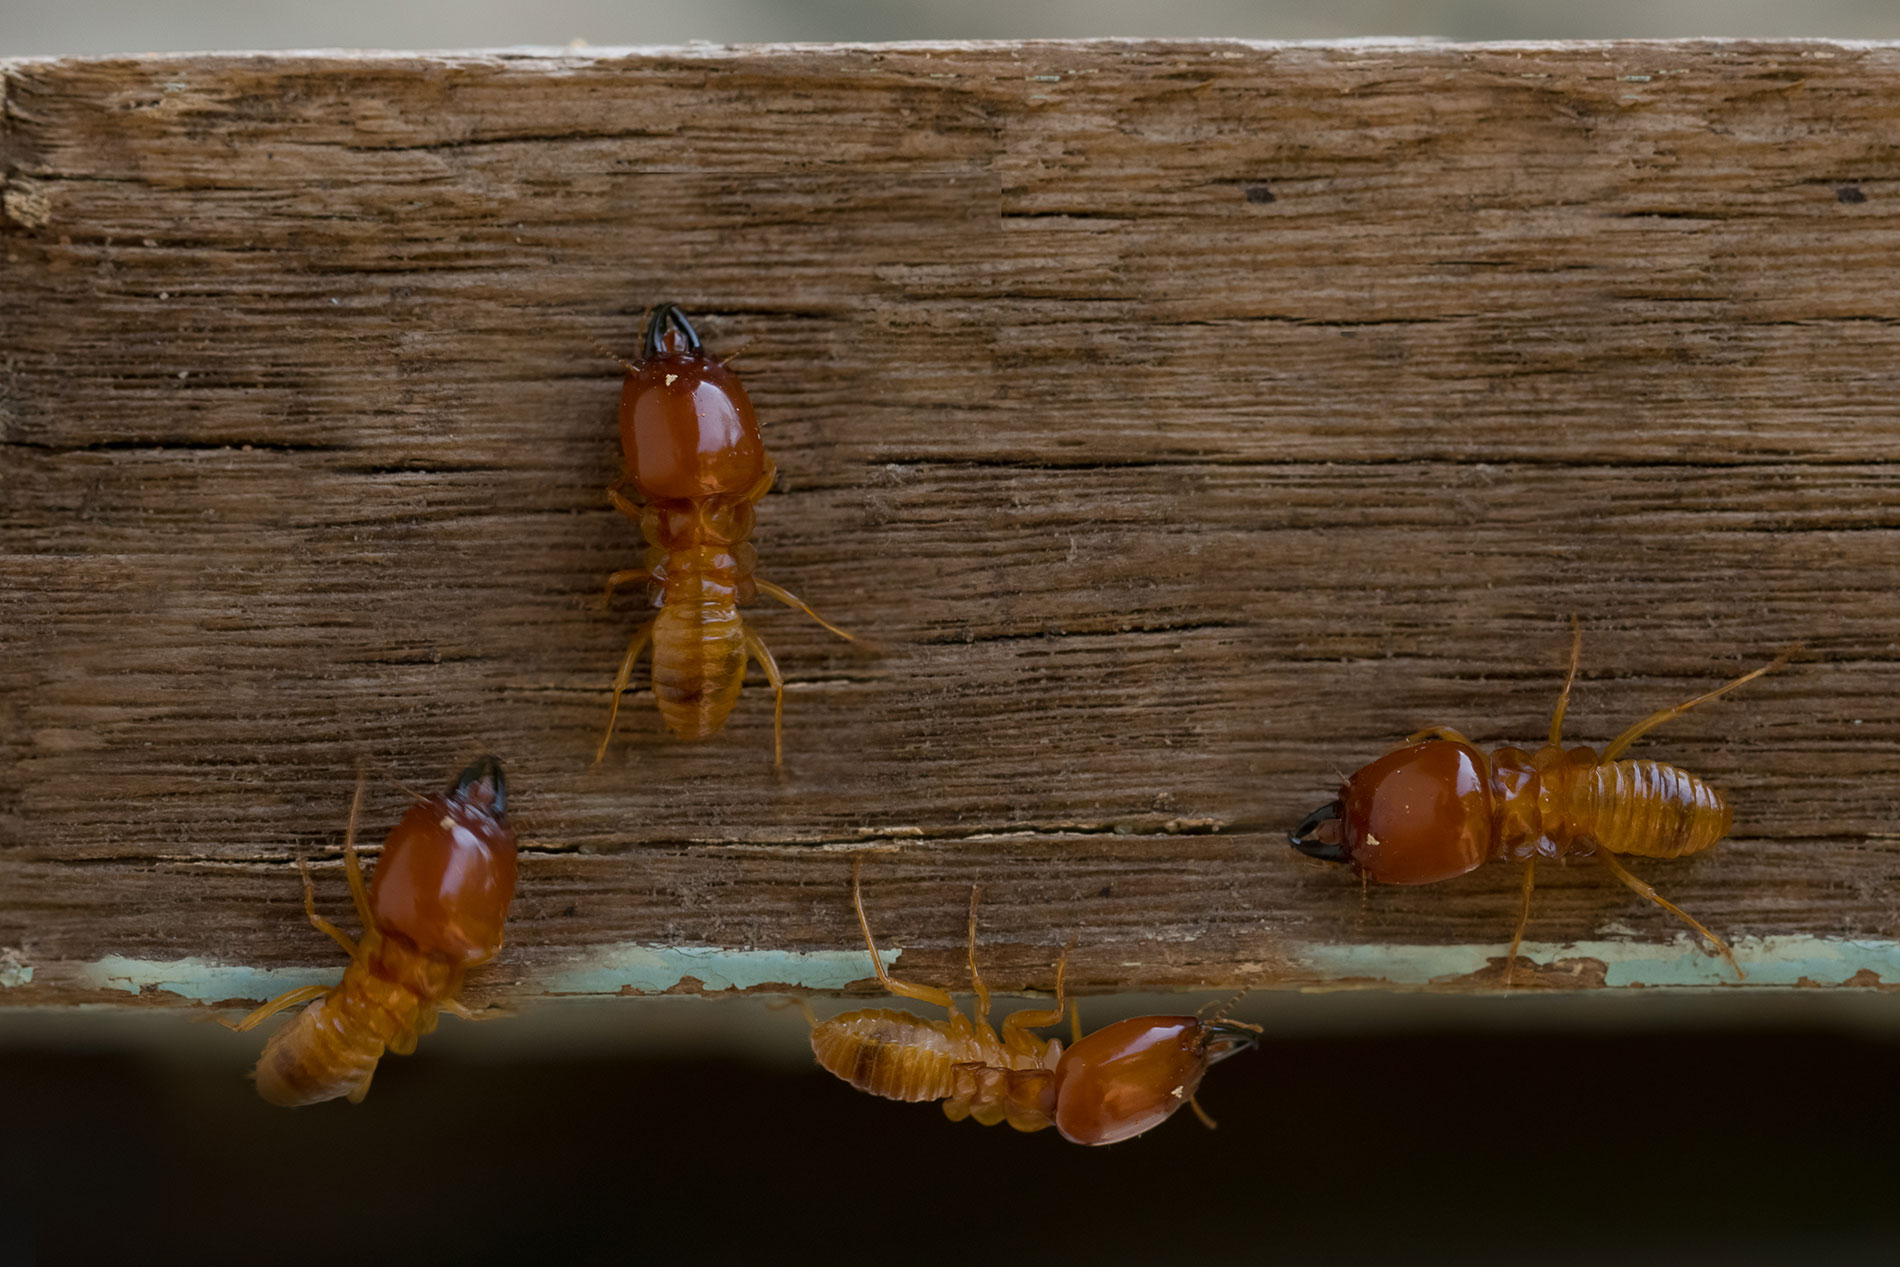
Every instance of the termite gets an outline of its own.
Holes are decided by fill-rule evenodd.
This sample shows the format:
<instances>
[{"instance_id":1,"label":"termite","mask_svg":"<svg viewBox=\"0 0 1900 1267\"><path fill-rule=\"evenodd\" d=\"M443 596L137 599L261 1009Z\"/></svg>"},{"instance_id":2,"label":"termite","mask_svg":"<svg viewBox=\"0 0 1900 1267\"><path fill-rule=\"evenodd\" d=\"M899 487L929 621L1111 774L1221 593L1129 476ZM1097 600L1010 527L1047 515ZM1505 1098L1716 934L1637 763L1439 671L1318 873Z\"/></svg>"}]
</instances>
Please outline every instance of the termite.
<instances>
[{"instance_id":1,"label":"termite","mask_svg":"<svg viewBox=\"0 0 1900 1267\"><path fill-rule=\"evenodd\" d=\"M1790 647L1769 663L1700 696L1647 716L1626 729L1602 750L1561 746L1564 712L1580 659L1581 627L1575 627L1569 669L1552 718L1546 744L1534 752L1503 746L1487 755L1450 726L1430 726L1345 780L1339 798L1311 813L1290 835L1291 845L1311 857L1348 864L1363 881L1425 885L1465 874L1492 858L1523 862L1521 909L1504 968L1509 985L1528 921L1537 860L1593 857L1622 884L1680 919L1715 948L1741 978L1744 974L1729 945L1626 869L1617 855L1672 859L1705 851L1729 834L1733 812L1722 794L1699 777L1659 761L1618 759L1637 739L1661 724L1783 666L1800 647Z\"/></svg>"},{"instance_id":2,"label":"termite","mask_svg":"<svg viewBox=\"0 0 1900 1267\"><path fill-rule=\"evenodd\" d=\"M359 778L343 845L347 875L364 932L359 943L316 912L312 875L300 858L306 914L313 927L336 940L352 958L339 985L293 989L259 1008L232 1028L245 1032L282 1010L308 1003L295 1019L272 1034L252 1074L261 1097L276 1105L299 1106L344 1097L360 1103L385 1050L405 1055L436 1026L441 1010L471 1020L477 1018L457 1000L466 972L497 954L516 881L516 838L507 818L503 772L493 756L483 756L467 767L444 792L424 798L408 810L388 837L367 888L353 843L364 789Z\"/></svg>"},{"instance_id":3,"label":"termite","mask_svg":"<svg viewBox=\"0 0 1900 1267\"><path fill-rule=\"evenodd\" d=\"M749 660L758 660L774 690L774 764L782 764L783 677L765 642L743 622L739 609L761 592L806 614L823 627L848 641L857 641L788 591L754 575L757 553L748 540L756 522L754 508L775 482L775 465L764 449L754 410L736 373L706 353L692 325L677 306L666 302L654 309L646 326L639 361L626 363L618 417L625 466L622 478L606 490L613 507L638 524L648 545L643 566L614 572L607 579L605 602L621 584L643 580L656 615L635 633L615 678L608 722L594 761L603 759L612 738L620 702L641 652L652 642L652 685L660 712L671 732L684 739L700 739L717 733L737 700ZM637 502L619 491L630 484L640 497Z\"/></svg>"},{"instance_id":4,"label":"termite","mask_svg":"<svg viewBox=\"0 0 1900 1267\"><path fill-rule=\"evenodd\" d=\"M1013 1011L997 1030L989 1024L990 997L975 959L977 890L972 889L969 922L969 964L975 1000L972 1016L962 1015L948 991L893 980L879 958L863 906L860 858L852 869L853 902L876 977L888 993L945 1008L949 1017L935 1021L890 1008L855 1011L813 1022L811 1045L820 1066L860 1090L882 1098L910 1102L942 1101L945 1114L952 1122L972 1118L986 1126L1005 1121L1021 1132L1054 1126L1065 1139L1084 1145L1110 1144L1144 1133L1189 1104L1209 1127L1213 1125L1194 1098L1208 1066L1256 1043L1259 1026L1198 1016L1146 1016L1115 1022L1083 1038L1078 1015L1072 1012L1072 1046L1031 1032L1063 1020L1066 949L1058 959L1053 1007Z\"/></svg>"}]
</instances>

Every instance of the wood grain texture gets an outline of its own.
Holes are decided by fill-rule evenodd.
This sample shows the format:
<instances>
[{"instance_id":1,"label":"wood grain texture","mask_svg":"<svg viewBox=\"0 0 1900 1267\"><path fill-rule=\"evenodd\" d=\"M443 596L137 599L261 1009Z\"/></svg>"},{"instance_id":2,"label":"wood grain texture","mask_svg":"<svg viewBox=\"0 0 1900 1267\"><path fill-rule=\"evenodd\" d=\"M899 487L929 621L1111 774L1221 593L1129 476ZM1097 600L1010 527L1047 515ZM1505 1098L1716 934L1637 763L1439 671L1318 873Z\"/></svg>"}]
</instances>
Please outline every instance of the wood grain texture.
<instances>
[{"instance_id":1,"label":"wood grain texture","mask_svg":"<svg viewBox=\"0 0 1900 1267\"><path fill-rule=\"evenodd\" d=\"M1070 976L1085 991L1204 983L1325 984L1294 947L1506 943L1518 877L1500 866L1433 888L1371 891L1286 849L1283 834L1348 771L1422 724L1447 722L1488 743L1536 741L1560 683L1572 611L1587 631L1569 734L1590 743L1805 639L1809 658L1641 744L1731 793L1738 835L1707 856L1639 872L1724 935L1900 939L1900 48L1816 43L1342 47L1107 43L343 57L204 57L0 63L0 291L0 944L34 969L0 1004L109 999L77 971L106 957L341 969L333 948L302 924L293 857L316 857L325 906L347 909L335 859L357 760L371 762L371 844L405 800L483 749L503 758L530 849L495 993L532 996L577 956L620 944L849 951L848 852L869 843L873 924L919 980L957 980L969 884L983 884L984 961L996 986L1048 985L1055 949L1076 938ZM619 374L595 343L631 351L644 307L680 301L715 351L735 349L782 480L760 507L761 571L884 648L868 655L782 609L753 609L789 678L785 778L770 769L770 691L749 687L723 737L695 746L667 739L643 694L603 766L588 765L635 606L597 607L604 574L638 560L637 532L607 506ZM1674 942L1677 927L1586 869L1544 869L1531 938Z\"/></svg>"}]
</instances>

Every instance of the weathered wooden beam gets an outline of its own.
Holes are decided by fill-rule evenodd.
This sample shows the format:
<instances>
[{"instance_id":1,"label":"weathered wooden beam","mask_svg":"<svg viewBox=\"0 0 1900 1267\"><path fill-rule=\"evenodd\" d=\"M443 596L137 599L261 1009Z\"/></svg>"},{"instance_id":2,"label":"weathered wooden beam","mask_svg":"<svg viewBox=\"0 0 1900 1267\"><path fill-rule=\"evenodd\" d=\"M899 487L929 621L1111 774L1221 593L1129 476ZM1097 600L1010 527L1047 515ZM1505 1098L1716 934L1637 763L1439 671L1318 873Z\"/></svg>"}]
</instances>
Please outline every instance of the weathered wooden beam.
<instances>
[{"instance_id":1,"label":"weathered wooden beam","mask_svg":"<svg viewBox=\"0 0 1900 1267\"><path fill-rule=\"evenodd\" d=\"M1423 723L1450 722L1488 742L1536 742L1559 684L1573 611L1587 634L1570 734L1590 743L1804 639L1809 657L1645 743L1733 794L1737 836L1706 857L1641 870L1740 949L1754 985L1891 983L1900 971L1900 47L1814 43L1493 46L1090 43L424 55L199 57L0 63L0 464L0 1003L249 999L341 967L301 918L294 857L317 857L324 904L346 910L336 857L357 761L369 760L372 844L405 801L482 749L504 759L528 844L510 946L485 980L496 995L736 987L838 988L867 976L848 902L849 853L868 846L871 917L914 978L958 979L969 885L982 884L983 959L998 986L1046 985L1059 946L1086 991L1212 983L1484 985L1510 934L1517 876L1497 867L1433 888L1371 890L1289 852L1283 833L1349 770ZM619 372L595 344L630 350L643 307L680 301L742 369L783 476L760 510L761 569L884 649L857 651L783 609L756 614L790 678L784 778L770 767L770 692L751 687L721 738L674 742L641 698L604 765L590 766L611 675L638 613L596 605L604 574L637 558L636 533L607 507ZM1530 934L1545 984L1720 984L1722 966L1592 869L1546 869Z\"/></svg>"}]
</instances>

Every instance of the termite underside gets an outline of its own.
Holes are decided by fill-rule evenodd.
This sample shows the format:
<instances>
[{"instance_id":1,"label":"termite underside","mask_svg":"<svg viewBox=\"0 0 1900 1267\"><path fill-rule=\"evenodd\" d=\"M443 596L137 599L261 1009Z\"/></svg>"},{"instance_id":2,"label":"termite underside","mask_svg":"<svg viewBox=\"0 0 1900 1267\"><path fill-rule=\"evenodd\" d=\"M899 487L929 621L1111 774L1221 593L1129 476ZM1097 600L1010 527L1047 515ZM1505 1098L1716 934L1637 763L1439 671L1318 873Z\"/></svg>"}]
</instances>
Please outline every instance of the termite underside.
<instances>
[{"instance_id":1,"label":"termite underside","mask_svg":"<svg viewBox=\"0 0 1900 1267\"><path fill-rule=\"evenodd\" d=\"M989 1024L990 995L975 962L977 892L972 891L969 924L969 965L976 1004L970 1017L960 1012L947 991L891 979L877 953L861 898L861 858L853 867L853 902L877 980L892 994L946 1008L946 1019L931 1020L891 1008L855 1011L813 1023L811 1045L820 1066L869 1095L908 1102L941 1101L950 1120L974 1119L985 1126L1005 1122L1025 1133L1054 1125L1065 1138L1081 1144L1107 1144L1141 1134L1189 1103L1200 1113L1194 1095L1208 1066L1254 1043L1257 1027L1216 1018L1205 1022L1194 1016L1135 1017L1082 1036L1078 1016L1071 1012L1072 1045L1038 1037L1033 1031L1063 1020L1066 951L1058 958L1053 1006L1012 1012L997 1030Z\"/></svg>"}]
</instances>

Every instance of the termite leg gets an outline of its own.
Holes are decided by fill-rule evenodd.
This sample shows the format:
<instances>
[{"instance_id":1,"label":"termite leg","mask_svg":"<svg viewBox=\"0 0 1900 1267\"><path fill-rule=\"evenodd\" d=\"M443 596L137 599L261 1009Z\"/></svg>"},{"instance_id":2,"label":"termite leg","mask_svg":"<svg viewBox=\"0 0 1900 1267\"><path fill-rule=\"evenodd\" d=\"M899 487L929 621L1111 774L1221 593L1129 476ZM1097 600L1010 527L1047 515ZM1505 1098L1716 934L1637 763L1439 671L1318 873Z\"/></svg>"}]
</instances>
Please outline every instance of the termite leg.
<instances>
[{"instance_id":1,"label":"termite leg","mask_svg":"<svg viewBox=\"0 0 1900 1267\"><path fill-rule=\"evenodd\" d=\"M989 991L981 976L976 959L977 908L980 890L979 886L972 885L968 915L967 938L967 956L975 1001L974 1012L980 1026L987 1026L991 1005Z\"/></svg>"},{"instance_id":2,"label":"termite leg","mask_svg":"<svg viewBox=\"0 0 1900 1267\"><path fill-rule=\"evenodd\" d=\"M352 959L358 952L356 942L333 923L317 913L315 906L314 884L309 866L304 858L298 857L298 864L303 883L305 908L309 922L320 932L334 939Z\"/></svg>"},{"instance_id":3,"label":"termite leg","mask_svg":"<svg viewBox=\"0 0 1900 1267\"><path fill-rule=\"evenodd\" d=\"M610 606L614 592L620 585L637 580L647 580L651 578L651 572L646 567L619 570L611 573L606 582L601 604L603 610Z\"/></svg>"},{"instance_id":4,"label":"termite leg","mask_svg":"<svg viewBox=\"0 0 1900 1267\"><path fill-rule=\"evenodd\" d=\"M1681 704L1654 713L1628 728L1603 750L1599 761L1606 764L1612 761L1641 736L1657 726L1699 705L1715 699L1786 664L1802 648L1799 643L1784 650L1770 662L1715 689Z\"/></svg>"},{"instance_id":5,"label":"termite leg","mask_svg":"<svg viewBox=\"0 0 1900 1267\"><path fill-rule=\"evenodd\" d=\"M1526 861L1522 884L1522 893L1520 915L1507 957L1504 976L1504 983L1507 989L1514 985L1515 962L1528 922L1534 885L1535 858Z\"/></svg>"},{"instance_id":6,"label":"termite leg","mask_svg":"<svg viewBox=\"0 0 1900 1267\"><path fill-rule=\"evenodd\" d=\"M760 636L748 628L744 635L744 644L748 653L758 660L775 692L774 713L774 767L782 767L782 727L784 680L774 657Z\"/></svg>"},{"instance_id":7,"label":"termite leg","mask_svg":"<svg viewBox=\"0 0 1900 1267\"><path fill-rule=\"evenodd\" d=\"M790 607L801 611L823 627L848 641L861 642L858 638L824 618L795 595L776 584L754 577L754 583L758 591L762 592Z\"/></svg>"},{"instance_id":8,"label":"termite leg","mask_svg":"<svg viewBox=\"0 0 1900 1267\"><path fill-rule=\"evenodd\" d=\"M1026 1031L1056 1025L1062 1021L1065 1012L1064 985L1066 962L1069 947L1065 946L1059 955L1056 967L1055 1000L1049 1009L1025 1009L1014 1012L1003 1020L1000 1037L1004 1044L1011 1047L1025 1041L1021 1036ZM1079 1011L1071 1008L1073 1040L1079 1042L1081 1037ZM1029 1039L1030 1045L1040 1045Z\"/></svg>"},{"instance_id":9,"label":"termite leg","mask_svg":"<svg viewBox=\"0 0 1900 1267\"><path fill-rule=\"evenodd\" d=\"M507 1008L488 1006L479 1012L473 1011L456 999L450 999L438 1004L439 1009L466 1021L479 1023L503 1018L510 1014Z\"/></svg>"},{"instance_id":10,"label":"termite leg","mask_svg":"<svg viewBox=\"0 0 1900 1267\"><path fill-rule=\"evenodd\" d=\"M1580 617L1572 613L1573 641L1571 656L1568 672L1552 717L1549 733L1549 744L1554 747L1561 744L1562 725L1568 699L1580 662L1581 638Z\"/></svg>"},{"instance_id":11,"label":"termite leg","mask_svg":"<svg viewBox=\"0 0 1900 1267\"><path fill-rule=\"evenodd\" d=\"M246 1032L277 1013L306 1003L329 993L333 987L326 985L312 985L291 990L269 1001L236 1023L222 1022L235 1032Z\"/></svg>"},{"instance_id":12,"label":"termite leg","mask_svg":"<svg viewBox=\"0 0 1900 1267\"><path fill-rule=\"evenodd\" d=\"M863 860L861 855L854 859L852 880L854 908L870 954L876 978L889 994L942 1006L955 1018L961 1019L950 994L938 988L913 985L897 981L889 976L878 954L870 931L861 896L861 870Z\"/></svg>"},{"instance_id":13,"label":"termite leg","mask_svg":"<svg viewBox=\"0 0 1900 1267\"><path fill-rule=\"evenodd\" d=\"M1425 728L1408 735L1403 742L1408 745L1429 737L1463 744L1476 748L1475 743L1462 733L1448 726L1439 725ZM1341 778L1342 784L1349 781Z\"/></svg>"},{"instance_id":14,"label":"termite leg","mask_svg":"<svg viewBox=\"0 0 1900 1267\"><path fill-rule=\"evenodd\" d=\"M1722 940L1674 904L1663 898L1649 885L1633 875L1607 850L1599 846L1595 856L1611 873L1634 892L1670 912L1713 945L1725 958L1741 979L1745 979L1745 975L1729 946Z\"/></svg>"},{"instance_id":15,"label":"termite leg","mask_svg":"<svg viewBox=\"0 0 1900 1267\"><path fill-rule=\"evenodd\" d=\"M768 494L776 478L776 465L773 459L767 454L761 472L754 484L741 495L741 500L754 504Z\"/></svg>"},{"instance_id":16,"label":"termite leg","mask_svg":"<svg viewBox=\"0 0 1900 1267\"><path fill-rule=\"evenodd\" d=\"M375 927L367 889L354 841L367 776L360 770L346 829L344 848L345 869L359 919L366 935Z\"/></svg>"},{"instance_id":17,"label":"termite leg","mask_svg":"<svg viewBox=\"0 0 1900 1267\"><path fill-rule=\"evenodd\" d=\"M1188 1103L1190 1107L1204 1126L1210 1130L1217 1130L1217 1122L1199 1105L1197 1097L1190 1097Z\"/></svg>"},{"instance_id":18,"label":"termite leg","mask_svg":"<svg viewBox=\"0 0 1900 1267\"><path fill-rule=\"evenodd\" d=\"M636 523L641 522L645 511L641 506L618 491L618 486L609 486L605 491L612 505L625 516Z\"/></svg>"},{"instance_id":19,"label":"termite leg","mask_svg":"<svg viewBox=\"0 0 1900 1267\"><path fill-rule=\"evenodd\" d=\"M594 763L598 764L604 757L612 737L622 694L628 685L634 665L653 634L657 618L647 622L634 636L617 674L612 690L612 700L607 727L599 746Z\"/></svg>"},{"instance_id":20,"label":"termite leg","mask_svg":"<svg viewBox=\"0 0 1900 1267\"><path fill-rule=\"evenodd\" d=\"M805 1020L811 1028L816 1029L820 1023L819 1017L806 998L788 996L767 1005L768 1010L775 1011L794 1006L801 1008Z\"/></svg>"}]
</instances>

